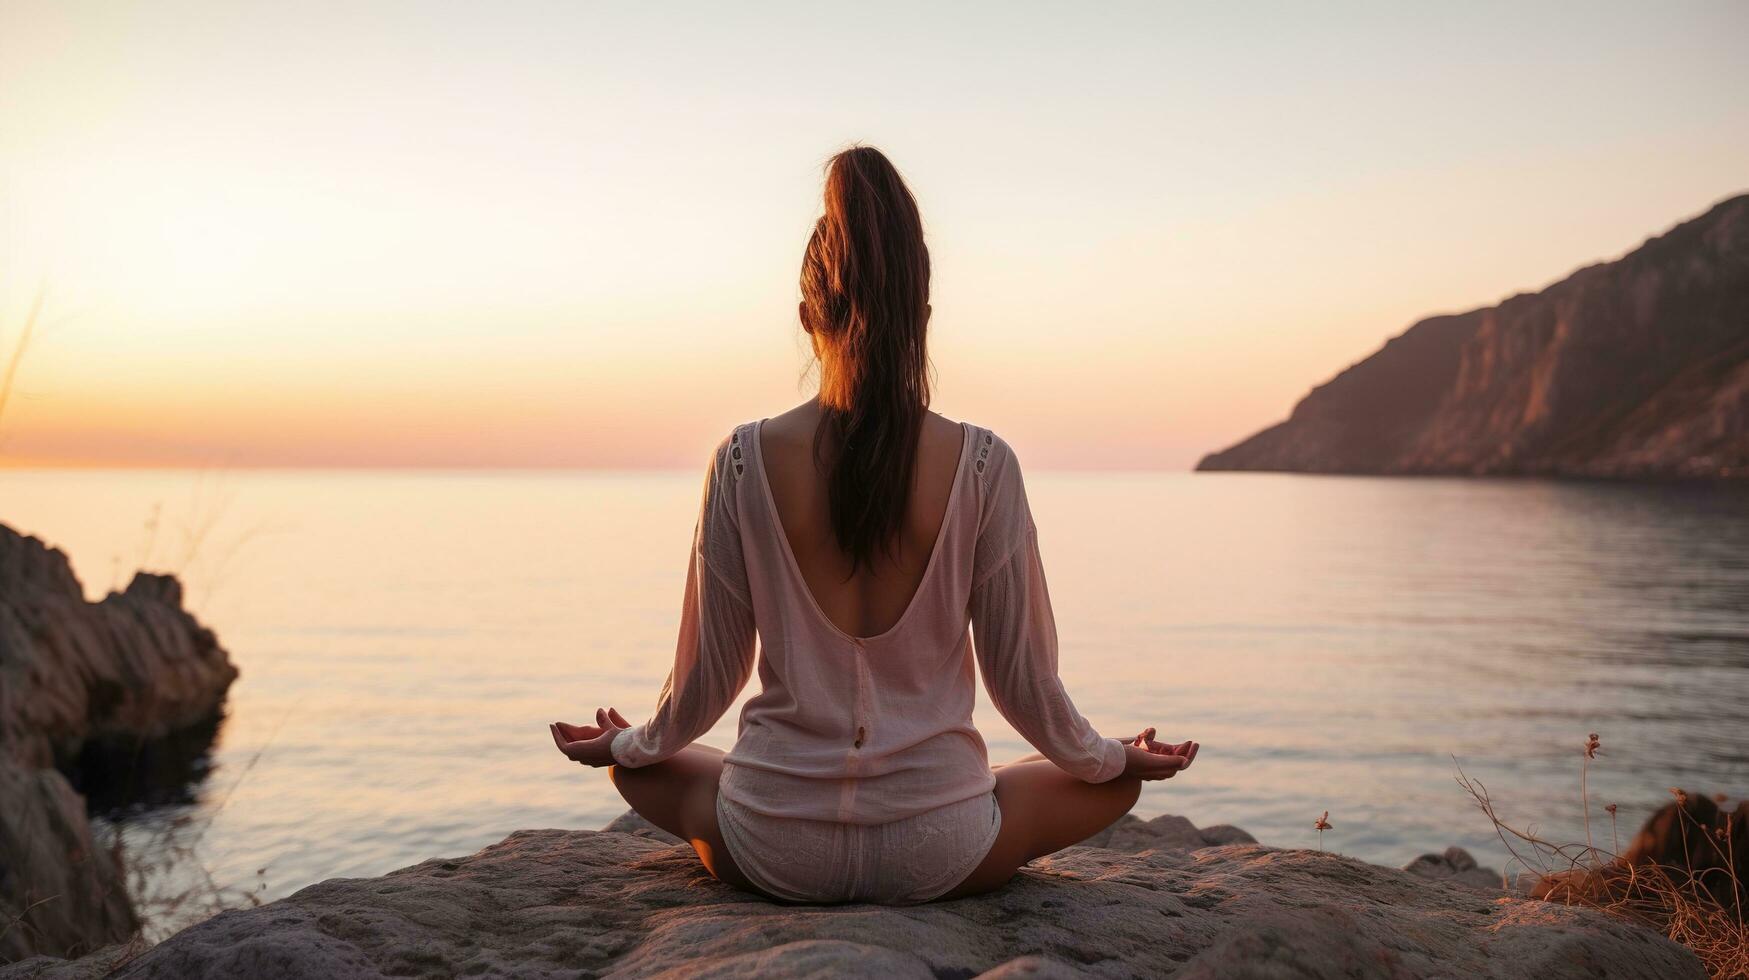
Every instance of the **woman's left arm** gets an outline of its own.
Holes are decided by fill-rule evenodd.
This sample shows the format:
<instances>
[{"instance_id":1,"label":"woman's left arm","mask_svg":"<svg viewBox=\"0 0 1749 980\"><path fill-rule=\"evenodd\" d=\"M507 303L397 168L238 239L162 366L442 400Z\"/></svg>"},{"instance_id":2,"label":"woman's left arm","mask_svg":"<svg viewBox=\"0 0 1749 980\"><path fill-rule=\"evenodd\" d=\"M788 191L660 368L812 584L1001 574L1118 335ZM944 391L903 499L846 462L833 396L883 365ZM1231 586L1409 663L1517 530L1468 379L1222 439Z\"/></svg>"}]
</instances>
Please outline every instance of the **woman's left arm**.
<instances>
[{"instance_id":1,"label":"woman's left arm","mask_svg":"<svg viewBox=\"0 0 1749 980\"><path fill-rule=\"evenodd\" d=\"M754 668L756 631L742 550L736 500L738 484L731 436L719 447L706 477L703 499L691 551L674 663L661 691L654 714L643 724L627 727L611 708L597 712L598 729L555 726L555 740L570 759L594 766L617 765L634 768L662 762L711 730L746 685ZM588 738L572 741L570 735L584 735Z\"/></svg>"}]
</instances>

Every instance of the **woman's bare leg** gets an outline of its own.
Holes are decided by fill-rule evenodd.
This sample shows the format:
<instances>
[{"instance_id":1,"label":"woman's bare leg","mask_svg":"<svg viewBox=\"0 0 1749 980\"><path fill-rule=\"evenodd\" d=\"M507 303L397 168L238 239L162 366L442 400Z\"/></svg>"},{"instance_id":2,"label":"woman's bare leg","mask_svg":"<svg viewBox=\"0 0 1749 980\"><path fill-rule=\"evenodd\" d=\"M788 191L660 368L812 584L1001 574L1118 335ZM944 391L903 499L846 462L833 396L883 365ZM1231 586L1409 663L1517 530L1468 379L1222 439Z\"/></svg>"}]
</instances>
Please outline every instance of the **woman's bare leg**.
<instances>
[{"instance_id":1,"label":"woman's bare leg","mask_svg":"<svg viewBox=\"0 0 1749 980\"><path fill-rule=\"evenodd\" d=\"M1031 861L1080 842L1110 825L1130 810L1139 798L1141 779L1124 775L1096 785L1076 778L1038 756L1031 756L994 768L997 783L995 791L1002 818L998 839L979 866L941 899L952 899L989 892L1007 883L1020 868Z\"/></svg>"},{"instance_id":2,"label":"woman's bare leg","mask_svg":"<svg viewBox=\"0 0 1749 980\"><path fill-rule=\"evenodd\" d=\"M610 779L632 809L658 827L690 843L709 873L726 884L761 895L734 863L723 842L716 815L716 797L725 753L709 746L693 744L660 763L634 768L614 765L607 769Z\"/></svg>"}]
</instances>

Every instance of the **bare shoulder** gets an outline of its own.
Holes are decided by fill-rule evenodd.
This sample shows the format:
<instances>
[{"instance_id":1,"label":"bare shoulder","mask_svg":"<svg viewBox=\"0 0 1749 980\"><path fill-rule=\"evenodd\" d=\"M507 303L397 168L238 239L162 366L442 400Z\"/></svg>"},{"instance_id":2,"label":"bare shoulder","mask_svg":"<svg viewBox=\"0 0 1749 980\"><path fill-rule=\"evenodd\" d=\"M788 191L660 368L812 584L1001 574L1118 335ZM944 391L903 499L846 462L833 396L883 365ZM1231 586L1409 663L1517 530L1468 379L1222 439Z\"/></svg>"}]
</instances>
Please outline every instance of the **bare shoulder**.
<instances>
[{"instance_id":1,"label":"bare shoulder","mask_svg":"<svg viewBox=\"0 0 1749 980\"><path fill-rule=\"evenodd\" d=\"M814 434L819 421L819 410L810 400L784 412L764 419L760 427L763 446L774 453L782 453L788 450L811 447Z\"/></svg>"},{"instance_id":2,"label":"bare shoulder","mask_svg":"<svg viewBox=\"0 0 1749 980\"><path fill-rule=\"evenodd\" d=\"M925 413L919 437L921 452L926 457L957 458L966 437L961 434L971 431L964 423L952 420L932 411Z\"/></svg>"}]
</instances>

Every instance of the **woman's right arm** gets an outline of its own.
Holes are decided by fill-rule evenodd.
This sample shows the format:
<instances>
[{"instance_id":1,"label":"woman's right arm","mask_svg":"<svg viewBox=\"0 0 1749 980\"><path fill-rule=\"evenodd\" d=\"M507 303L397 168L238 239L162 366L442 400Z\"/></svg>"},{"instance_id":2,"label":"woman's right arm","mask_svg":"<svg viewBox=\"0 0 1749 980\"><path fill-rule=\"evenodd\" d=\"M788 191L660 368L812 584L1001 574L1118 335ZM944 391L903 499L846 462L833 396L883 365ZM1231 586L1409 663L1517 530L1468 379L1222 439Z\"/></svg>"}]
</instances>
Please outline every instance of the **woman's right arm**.
<instances>
[{"instance_id":1,"label":"woman's right arm","mask_svg":"<svg viewBox=\"0 0 1749 980\"><path fill-rule=\"evenodd\" d=\"M757 631L741 543L738 510L739 471L742 466L738 431L720 444L706 473L704 493L694 531L673 665L659 695L656 710L646 722L632 727L612 708L598 710L595 727L554 724L554 737L561 751L575 761L595 766L617 765L631 769L665 761L709 731L725 713L748 682L755 669Z\"/></svg>"}]
</instances>

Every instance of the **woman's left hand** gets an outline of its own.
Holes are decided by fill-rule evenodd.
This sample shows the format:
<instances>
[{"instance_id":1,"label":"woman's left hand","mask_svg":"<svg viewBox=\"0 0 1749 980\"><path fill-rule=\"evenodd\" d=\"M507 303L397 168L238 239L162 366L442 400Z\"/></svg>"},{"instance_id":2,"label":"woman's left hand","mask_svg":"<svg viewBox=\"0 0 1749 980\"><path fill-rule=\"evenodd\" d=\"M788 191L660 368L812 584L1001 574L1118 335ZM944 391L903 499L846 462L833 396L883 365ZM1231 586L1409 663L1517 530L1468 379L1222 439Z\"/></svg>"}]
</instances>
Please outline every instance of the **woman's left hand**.
<instances>
[{"instance_id":1,"label":"woman's left hand","mask_svg":"<svg viewBox=\"0 0 1749 980\"><path fill-rule=\"evenodd\" d=\"M596 724L580 726L561 722L553 722L548 726L558 749L568 758L578 763L595 767L610 766L616 764L611 752L612 739L621 731L631 726L614 708L597 708Z\"/></svg>"}]
</instances>

